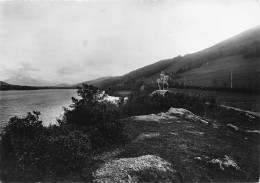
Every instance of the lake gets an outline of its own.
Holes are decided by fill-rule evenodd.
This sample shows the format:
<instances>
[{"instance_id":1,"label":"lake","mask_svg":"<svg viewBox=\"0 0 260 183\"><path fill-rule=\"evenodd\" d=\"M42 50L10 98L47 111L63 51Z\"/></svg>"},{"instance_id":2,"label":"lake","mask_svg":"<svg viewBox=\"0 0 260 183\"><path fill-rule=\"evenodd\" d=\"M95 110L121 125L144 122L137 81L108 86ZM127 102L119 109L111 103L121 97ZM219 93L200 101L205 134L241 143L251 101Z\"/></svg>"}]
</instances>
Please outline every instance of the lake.
<instances>
[{"instance_id":1,"label":"lake","mask_svg":"<svg viewBox=\"0 0 260 183\"><path fill-rule=\"evenodd\" d=\"M47 89L45 90L35 90L17 91L11 90L13 91L0 91L0 131L2 131L3 127L7 124L10 118L16 115L20 117L25 116L28 112L37 111L41 112L40 118L43 122L44 125L52 124L56 123L56 119L64 112L62 107L68 107L72 103L71 96L77 97L76 89Z\"/></svg>"}]
</instances>

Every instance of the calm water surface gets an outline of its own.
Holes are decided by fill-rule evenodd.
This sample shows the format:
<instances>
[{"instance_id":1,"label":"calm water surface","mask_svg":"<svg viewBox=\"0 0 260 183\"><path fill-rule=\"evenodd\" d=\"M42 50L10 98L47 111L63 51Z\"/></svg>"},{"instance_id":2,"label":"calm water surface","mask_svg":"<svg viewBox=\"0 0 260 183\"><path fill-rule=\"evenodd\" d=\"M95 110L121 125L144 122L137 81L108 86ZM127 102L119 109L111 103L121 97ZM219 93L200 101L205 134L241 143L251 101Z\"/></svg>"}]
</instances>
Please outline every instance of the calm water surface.
<instances>
[{"instance_id":1,"label":"calm water surface","mask_svg":"<svg viewBox=\"0 0 260 183\"><path fill-rule=\"evenodd\" d=\"M49 90L37 90L15 91L0 91L0 131L2 131L3 127L6 125L10 118L16 115L21 117L26 115L28 112L32 112L34 110L41 112L40 118L43 122L44 126L45 125L56 123L56 119L63 113L63 106L68 107L72 103L71 96L77 97L76 89L51 89Z\"/></svg>"}]
</instances>

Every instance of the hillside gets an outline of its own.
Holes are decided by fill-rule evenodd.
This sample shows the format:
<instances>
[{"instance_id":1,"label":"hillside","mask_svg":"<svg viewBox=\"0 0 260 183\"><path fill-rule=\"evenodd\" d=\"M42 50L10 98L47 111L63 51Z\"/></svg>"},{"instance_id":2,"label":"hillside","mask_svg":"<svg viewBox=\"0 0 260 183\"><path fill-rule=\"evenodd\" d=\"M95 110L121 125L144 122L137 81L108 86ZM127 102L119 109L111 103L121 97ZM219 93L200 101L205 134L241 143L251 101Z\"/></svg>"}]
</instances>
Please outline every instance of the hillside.
<instances>
[{"instance_id":1,"label":"hillside","mask_svg":"<svg viewBox=\"0 0 260 183\"><path fill-rule=\"evenodd\" d=\"M6 83L2 81L0 81L0 91L3 90L36 90L37 88L29 86L25 86L13 85Z\"/></svg>"},{"instance_id":2,"label":"hillside","mask_svg":"<svg viewBox=\"0 0 260 183\"><path fill-rule=\"evenodd\" d=\"M81 86L83 84L94 85L98 87L102 85L103 82L107 82L105 81L110 79L111 80L116 77L109 76L105 76L107 77L102 77L92 80L86 81L79 83L78 83L73 86Z\"/></svg>"},{"instance_id":3,"label":"hillside","mask_svg":"<svg viewBox=\"0 0 260 183\"><path fill-rule=\"evenodd\" d=\"M72 87L72 85L71 84L61 83L55 86L56 87Z\"/></svg>"},{"instance_id":4,"label":"hillside","mask_svg":"<svg viewBox=\"0 0 260 183\"><path fill-rule=\"evenodd\" d=\"M252 58L246 59L241 55L234 55L236 56L223 57L204 64L200 67L192 69L180 74L179 78L173 80L186 86L190 86L218 87L222 87L227 88L231 87L231 74L232 76L232 88L246 88L248 89L255 88L259 89L259 83L257 82L260 78L260 68L259 57Z\"/></svg>"},{"instance_id":5,"label":"hillside","mask_svg":"<svg viewBox=\"0 0 260 183\"><path fill-rule=\"evenodd\" d=\"M233 84L233 88L259 89L259 85L257 81L260 77L260 65L259 61L260 51L260 26L258 26L253 28L215 45L199 52L176 57L171 59L162 60L153 64L141 68L119 77L107 79L105 82L94 84L105 87L114 85L115 86L123 85L140 80L142 80L148 83L155 83L155 80L159 77L159 73L163 70L171 75L172 82L187 86L224 87L230 88L231 76L231 72L232 70Z\"/></svg>"}]
</instances>

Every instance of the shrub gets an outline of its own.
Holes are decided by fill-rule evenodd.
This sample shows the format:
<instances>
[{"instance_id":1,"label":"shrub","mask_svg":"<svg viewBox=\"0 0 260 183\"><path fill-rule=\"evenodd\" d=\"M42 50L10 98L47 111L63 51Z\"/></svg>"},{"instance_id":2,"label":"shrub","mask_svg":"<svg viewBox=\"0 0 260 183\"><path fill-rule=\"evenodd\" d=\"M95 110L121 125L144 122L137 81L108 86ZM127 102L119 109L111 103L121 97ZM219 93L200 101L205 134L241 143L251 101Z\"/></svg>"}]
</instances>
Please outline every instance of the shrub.
<instances>
[{"instance_id":1,"label":"shrub","mask_svg":"<svg viewBox=\"0 0 260 183\"><path fill-rule=\"evenodd\" d=\"M123 105L121 108L121 112L123 116L143 115L145 114L156 113L160 111L160 99L156 100L153 100L153 97L152 97L147 94L141 92L139 93L132 93L131 97L130 95L127 104Z\"/></svg>"},{"instance_id":2,"label":"shrub","mask_svg":"<svg viewBox=\"0 0 260 183\"><path fill-rule=\"evenodd\" d=\"M26 117L22 118L20 118L16 116L12 117L8 123L8 125L4 127L2 138L3 142L3 153L10 156L13 155L15 149L21 145L23 140L29 139L33 140L38 134L42 132L43 128L42 121L39 121L39 118L40 112L33 111L33 114L29 112Z\"/></svg>"},{"instance_id":3,"label":"shrub","mask_svg":"<svg viewBox=\"0 0 260 183\"><path fill-rule=\"evenodd\" d=\"M119 110L117 106L111 103L99 101L101 92L96 87L85 85L77 91L81 99L72 98L73 104L71 105L72 109L66 109L62 120L58 120L59 125L53 125L48 127L44 127L39 119L40 112L28 113L26 117L20 118L16 116L10 119L2 134L3 150L1 150L2 158L0 175L3 180L14 181L33 181L86 180L87 175L87 181L91 180L91 168L89 167L93 153L103 150L109 145L117 145L125 140L124 127L122 123L119 119ZM77 178L73 179L74 175Z\"/></svg>"},{"instance_id":4,"label":"shrub","mask_svg":"<svg viewBox=\"0 0 260 183\"><path fill-rule=\"evenodd\" d=\"M87 166L87 163L90 157L90 141L86 135L79 131L73 131L66 135L62 135L54 137L45 136L44 134L39 136L33 140L24 140L20 148L16 149L16 156L19 173L19 177L26 181L34 180L36 181L49 179L51 180L56 179L60 180L65 179L70 177L74 174L78 174L83 168Z\"/></svg>"},{"instance_id":5,"label":"shrub","mask_svg":"<svg viewBox=\"0 0 260 183\"><path fill-rule=\"evenodd\" d=\"M3 180L22 181L34 181L51 180L56 179L60 180L80 171L87 166L88 161L91 156L91 148L90 141L87 135L80 131L74 130L66 133L57 126L43 127L42 122L38 120L40 112L33 112L33 114L29 113L26 117L22 118L15 117L11 118L2 135L3 147L2 151L1 176Z\"/></svg>"},{"instance_id":6,"label":"shrub","mask_svg":"<svg viewBox=\"0 0 260 183\"><path fill-rule=\"evenodd\" d=\"M164 112L168 110L172 107L179 108L184 108L196 114L200 114L206 111L207 110L213 110L216 106L216 100L214 97L208 96L199 96L201 95L192 96L186 95L182 93L175 93L169 92L167 93L163 96L159 94L155 94L152 96L146 93L141 92L133 93L132 94L129 98L128 103L122 107L121 111L123 116L142 115L154 113Z\"/></svg>"},{"instance_id":7,"label":"shrub","mask_svg":"<svg viewBox=\"0 0 260 183\"><path fill-rule=\"evenodd\" d=\"M101 92L95 87L86 85L82 85L84 86L78 90L78 94L82 99L77 99L73 98L73 104L71 105L72 109L65 109L64 118L62 123L72 126L74 126L78 129L82 130L89 135L93 149L100 150L104 147L113 144L117 144L124 141L125 137L124 132L124 127L122 123L119 119L119 109L116 105L111 103L97 100L100 98Z\"/></svg>"}]
</instances>

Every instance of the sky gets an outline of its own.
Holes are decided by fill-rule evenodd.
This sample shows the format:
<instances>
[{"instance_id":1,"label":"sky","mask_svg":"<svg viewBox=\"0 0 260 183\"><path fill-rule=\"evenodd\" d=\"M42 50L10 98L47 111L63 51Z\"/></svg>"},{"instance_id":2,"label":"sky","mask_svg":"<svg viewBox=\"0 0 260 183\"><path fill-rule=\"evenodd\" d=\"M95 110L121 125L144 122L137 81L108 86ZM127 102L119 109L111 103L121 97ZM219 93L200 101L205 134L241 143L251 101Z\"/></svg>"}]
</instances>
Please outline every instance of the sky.
<instances>
[{"instance_id":1,"label":"sky","mask_svg":"<svg viewBox=\"0 0 260 183\"><path fill-rule=\"evenodd\" d=\"M60 1L0 1L0 81L13 77L28 77L61 83L77 83L105 76L118 76L161 60L196 52L211 46L237 34L260 24L260 0L254 0L136 0L132 0Z\"/></svg>"}]
</instances>

